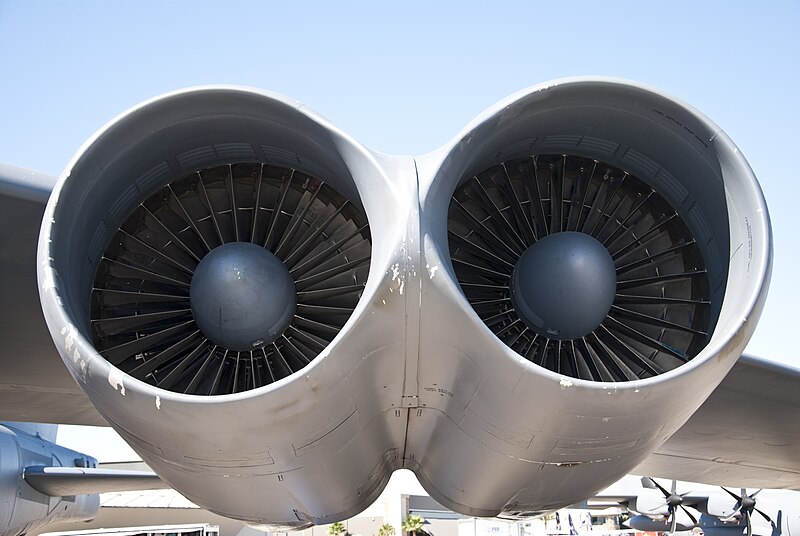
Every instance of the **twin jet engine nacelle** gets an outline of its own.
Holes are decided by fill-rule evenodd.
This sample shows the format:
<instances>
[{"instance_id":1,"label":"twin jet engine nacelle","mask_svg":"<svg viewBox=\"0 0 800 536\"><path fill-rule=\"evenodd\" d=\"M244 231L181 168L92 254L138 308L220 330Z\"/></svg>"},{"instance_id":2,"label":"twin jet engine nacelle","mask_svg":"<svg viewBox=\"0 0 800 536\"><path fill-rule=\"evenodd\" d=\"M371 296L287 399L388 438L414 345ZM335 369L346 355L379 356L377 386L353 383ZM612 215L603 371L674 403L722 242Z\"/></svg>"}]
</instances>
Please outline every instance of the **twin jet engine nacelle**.
<instances>
[{"instance_id":1,"label":"twin jet engine nacelle","mask_svg":"<svg viewBox=\"0 0 800 536\"><path fill-rule=\"evenodd\" d=\"M101 414L166 482L202 507L249 523L298 527L344 519L374 502L394 469L409 467L436 501L471 516L518 515L567 506L628 473L682 425L724 377L749 340L764 302L771 264L771 235L765 202L749 165L728 137L699 111L652 88L613 79L580 77L532 87L491 107L442 148L421 157L392 157L369 150L302 105L271 93L232 87L195 88L160 96L123 113L88 140L65 169L47 205L39 246L39 283L45 318L65 364Z\"/></svg>"}]
</instances>

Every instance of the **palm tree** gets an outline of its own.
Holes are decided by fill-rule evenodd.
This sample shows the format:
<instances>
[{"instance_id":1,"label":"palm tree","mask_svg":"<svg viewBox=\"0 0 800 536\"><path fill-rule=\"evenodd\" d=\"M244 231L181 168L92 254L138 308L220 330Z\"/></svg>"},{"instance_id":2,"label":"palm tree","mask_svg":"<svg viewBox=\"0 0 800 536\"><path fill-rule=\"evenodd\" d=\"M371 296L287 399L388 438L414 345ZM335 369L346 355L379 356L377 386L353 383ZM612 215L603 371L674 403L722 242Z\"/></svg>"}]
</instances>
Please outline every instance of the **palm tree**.
<instances>
[{"instance_id":1,"label":"palm tree","mask_svg":"<svg viewBox=\"0 0 800 536\"><path fill-rule=\"evenodd\" d=\"M329 526L328 531L329 536L342 536L346 531L344 524L340 522L335 522Z\"/></svg>"},{"instance_id":2,"label":"palm tree","mask_svg":"<svg viewBox=\"0 0 800 536\"><path fill-rule=\"evenodd\" d=\"M394 536L396 532L394 526L388 523L385 523L379 527L378 532L378 536Z\"/></svg>"},{"instance_id":3,"label":"palm tree","mask_svg":"<svg viewBox=\"0 0 800 536\"><path fill-rule=\"evenodd\" d=\"M404 531L412 536L416 536L417 532L421 532L425 523L425 519L420 516L415 514L410 514L403 522L402 527Z\"/></svg>"}]
</instances>

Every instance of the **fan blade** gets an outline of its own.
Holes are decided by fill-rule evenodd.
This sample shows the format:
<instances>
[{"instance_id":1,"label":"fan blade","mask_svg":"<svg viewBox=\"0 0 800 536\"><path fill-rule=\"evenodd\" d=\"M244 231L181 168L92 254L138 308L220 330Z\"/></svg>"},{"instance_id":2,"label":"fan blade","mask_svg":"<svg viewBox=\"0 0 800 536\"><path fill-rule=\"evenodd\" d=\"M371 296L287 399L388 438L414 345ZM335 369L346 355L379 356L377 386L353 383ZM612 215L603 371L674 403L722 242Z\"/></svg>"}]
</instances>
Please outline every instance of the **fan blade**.
<instances>
[{"instance_id":1,"label":"fan blade","mask_svg":"<svg viewBox=\"0 0 800 536\"><path fill-rule=\"evenodd\" d=\"M559 154L538 154L495 164L465 178L452 196L448 214L448 237L453 267L462 290L486 326L507 346L533 363L559 374L592 381L627 381L660 375L689 361L708 336L702 325L711 300L703 285L707 272L697 251L700 246L679 217L665 216L675 209L644 181L617 167L575 155ZM541 299L540 292L566 281L586 281L580 274L540 273L533 279L514 277L517 261L526 263L557 250L591 252L594 275L613 280L608 255L615 266L617 298L568 282L570 296L594 296L593 307L582 312L580 322L565 310L574 299ZM532 310L510 303L510 295L517 297L530 294ZM700 276L698 287L683 271L688 264L696 265L690 275ZM554 282L534 286L530 281L547 281L550 276ZM554 325L540 325L543 318L553 319ZM598 339L602 349L586 343ZM665 498L671 495L664 487L658 486ZM664 292L653 294L656 282ZM593 173L598 164L606 173Z\"/></svg>"},{"instance_id":2,"label":"fan blade","mask_svg":"<svg viewBox=\"0 0 800 536\"><path fill-rule=\"evenodd\" d=\"M138 380L179 393L198 393L213 385L212 394L227 394L260 387L294 373L315 359L334 338L355 309L366 281L370 259L371 242L366 215L328 184L299 170L251 162L232 162L179 177L136 206L105 253L94 283L92 317L96 346L102 356ZM197 273L212 264L237 259L265 261L264 254L272 256L274 268L286 267L287 290L280 303L268 307L277 311L296 308L298 314L247 333L238 340L223 336L222 320L214 320L221 306L212 305L211 314L201 314L204 324L193 327L198 310L189 308L190 289L203 287ZM197 328L215 347L209 354L195 342ZM246 317L253 318L265 312L238 304ZM263 352L263 359L255 360L251 350ZM275 246L275 251L264 251L259 245ZM241 193L254 191L255 199Z\"/></svg>"}]
</instances>

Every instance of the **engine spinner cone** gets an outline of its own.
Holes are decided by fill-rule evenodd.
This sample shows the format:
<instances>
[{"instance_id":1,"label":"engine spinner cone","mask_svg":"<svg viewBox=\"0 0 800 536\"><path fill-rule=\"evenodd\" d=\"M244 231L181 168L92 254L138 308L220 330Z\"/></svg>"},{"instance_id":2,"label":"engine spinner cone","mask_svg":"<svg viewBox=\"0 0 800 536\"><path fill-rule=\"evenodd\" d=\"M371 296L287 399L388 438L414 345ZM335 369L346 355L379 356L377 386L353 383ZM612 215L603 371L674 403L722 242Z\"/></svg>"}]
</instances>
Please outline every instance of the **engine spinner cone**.
<instances>
[{"instance_id":1,"label":"engine spinner cone","mask_svg":"<svg viewBox=\"0 0 800 536\"><path fill-rule=\"evenodd\" d=\"M247 242L231 242L215 248L204 257L193 274L190 290L190 302L195 321L204 335L217 345L231 350L244 351L260 348L276 339L288 326L295 312L297 300L293 279L282 262L267 249Z\"/></svg>"},{"instance_id":2,"label":"engine spinner cone","mask_svg":"<svg viewBox=\"0 0 800 536\"><path fill-rule=\"evenodd\" d=\"M590 235L578 232L559 232L545 237L527 248L516 263L511 280L511 298L515 308L524 322L536 332L549 338L565 340L582 337L594 331L606 317L613 303L617 282L615 265L607 249L597 240Z\"/></svg>"}]
</instances>

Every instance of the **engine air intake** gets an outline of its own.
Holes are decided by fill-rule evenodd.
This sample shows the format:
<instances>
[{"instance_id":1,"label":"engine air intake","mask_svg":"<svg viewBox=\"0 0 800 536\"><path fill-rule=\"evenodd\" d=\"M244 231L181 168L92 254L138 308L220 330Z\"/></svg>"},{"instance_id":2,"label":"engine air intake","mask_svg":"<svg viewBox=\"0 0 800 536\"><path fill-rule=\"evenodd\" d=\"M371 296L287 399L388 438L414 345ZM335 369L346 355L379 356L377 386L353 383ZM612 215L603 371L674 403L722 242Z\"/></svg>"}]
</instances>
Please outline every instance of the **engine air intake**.
<instances>
[{"instance_id":1,"label":"engine air intake","mask_svg":"<svg viewBox=\"0 0 800 536\"><path fill-rule=\"evenodd\" d=\"M691 360L707 343L711 319L711 292L701 249L681 216L657 191L634 175L598 160L565 154L539 154L495 164L470 178L462 179L450 202L448 225L450 252L457 279L470 304L489 329L510 348L532 362L557 373L581 379L612 382L635 380L659 375Z\"/></svg>"},{"instance_id":2,"label":"engine air intake","mask_svg":"<svg viewBox=\"0 0 800 536\"><path fill-rule=\"evenodd\" d=\"M97 270L92 291L91 320L94 345L106 360L131 376L162 389L188 394L215 395L239 392L267 385L302 369L330 344L356 308L369 270L371 243L366 214L324 181L298 170L255 162L221 165L192 173L171 182L136 207L108 244Z\"/></svg>"}]
</instances>

